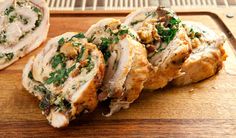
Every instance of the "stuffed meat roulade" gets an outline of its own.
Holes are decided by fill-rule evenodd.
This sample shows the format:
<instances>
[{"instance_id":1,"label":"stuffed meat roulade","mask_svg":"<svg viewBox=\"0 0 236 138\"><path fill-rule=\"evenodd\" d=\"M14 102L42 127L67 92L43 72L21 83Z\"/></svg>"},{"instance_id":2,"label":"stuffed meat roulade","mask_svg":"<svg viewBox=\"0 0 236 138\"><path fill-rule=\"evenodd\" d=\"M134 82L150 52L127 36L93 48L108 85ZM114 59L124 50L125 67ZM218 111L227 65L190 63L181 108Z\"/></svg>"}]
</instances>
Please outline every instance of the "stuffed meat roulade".
<instances>
[{"instance_id":1,"label":"stuffed meat roulade","mask_svg":"<svg viewBox=\"0 0 236 138\"><path fill-rule=\"evenodd\" d=\"M140 39L140 42L144 44L146 47L148 55L148 59L152 66L152 68L149 74L149 77L144 86L147 89L156 89L161 88L165 86L172 80L181 75L181 67L186 59L190 56L191 48L190 41L185 30L181 25L181 20L177 17L175 13L167 9L162 8L154 9L145 8L135 11L126 17L124 24L128 25L128 26L136 31Z\"/></svg>"},{"instance_id":2,"label":"stuffed meat roulade","mask_svg":"<svg viewBox=\"0 0 236 138\"><path fill-rule=\"evenodd\" d=\"M137 37L136 33L131 30L126 26L122 25L120 21L112 18L108 18L100 21L94 25L92 25L86 33L86 35L92 43L96 44L103 54L106 62L106 71L103 83L101 90L102 91L99 95L99 100L104 101L102 100L110 99L110 113L106 116L113 115L111 114L118 111L122 108L128 108L130 103L134 102L138 97L143 88L143 85L147 78L148 72L148 65L147 54L145 49L143 45L136 41Z\"/></svg>"},{"instance_id":3,"label":"stuffed meat roulade","mask_svg":"<svg viewBox=\"0 0 236 138\"><path fill-rule=\"evenodd\" d=\"M223 61L225 61L227 56L223 47L225 41L225 37L223 36L219 36L213 31L207 27L200 23L185 21L184 23L183 21L183 26L186 30L188 34L188 36L191 40L191 43L193 50L190 56L184 63L182 67L182 72L184 73L173 81L173 84L178 85L184 85L197 82L205 79L210 77L214 75L220 70L221 70L223 65Z\"/></svg>"},{"instance_id":4,"label":"stuffed meat roulade","mask_svg":"<svg viewBox=\"0 0 236 138\"><path fill-rule=\"evenodd\" d=\"M39 46L47 37L49 26L49 11L45 0L4 0L0 2L0 40L0 70L8 66L17 60L33 50Z\"/></svg>"},{"instance_id":5,"label":"stuffed meat roulade","mask_svg":"<svg viewBox=\"0 0 236 138\"><path fill-rule=\"evenodd\" d=\"M40 100L39 106L43 113L46 117L49 122L52 126L57 128L67 126L70 120L75 119L76 115L77 115L83 112L90 112L94 110L97 104L97 88L101 85L104 74L105 65L102 53L100 52L94 44L88 43L86 37L81 33L66 33L62 35L54 38L53 38L47 43L45 48L34 58L31 58L25 67L23 74L23 86L32 94Z\"/></svg>"}]
</instances>

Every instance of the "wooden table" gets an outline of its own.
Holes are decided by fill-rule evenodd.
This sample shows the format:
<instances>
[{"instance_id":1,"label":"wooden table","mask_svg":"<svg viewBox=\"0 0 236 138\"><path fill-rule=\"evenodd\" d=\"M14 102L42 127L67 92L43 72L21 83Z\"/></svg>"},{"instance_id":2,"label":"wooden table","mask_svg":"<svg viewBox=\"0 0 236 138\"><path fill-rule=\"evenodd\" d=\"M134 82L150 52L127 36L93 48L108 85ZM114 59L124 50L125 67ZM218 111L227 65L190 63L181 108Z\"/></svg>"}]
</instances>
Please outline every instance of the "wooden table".
<instances>
[{"instance_id":1,"label":"wooden table","mask_svg":"<svg viewBox=\"0 0 236 138\"><path fill-rule=\"evenodd\" d=\"M73 121L68 128L62 129L54 129L48 124L38 107L38 101L32 96L22 87L21 82L22 69L29 58L39 52L44 46L44 44L39 48L33 52L6 69L0 72L0 107L1 111L0 116L0 137L50 137L48 136L66 137L72 136L79 137L146 137L215 137L236 136L236 62L235 51L236 43L235 39L236 33L235 17L230 19L225 17L225 14L230 11L235 13L236 9L228 10L211 9L211 13L205 10L199 11L195 9L190 9L194 12L180 9L175 9L183 20L200 21L216 31L217 33L224 32L227 37L227 41L225 45L226 51L229 56L223 69L217 75L199 83L182 87L173 87L169 86L163 89L153 92L143 91L139 99L127 110L123 110L115 114L111 117L107 118L101 115L104 110L104 106L100 104L94 113L79 116L77 120ZM80 12L73 13L69 12L64 14L53 12L51 15L51 27L49 33L49 38L53 37L68 31L86 31L90 26L99 20L106 17L113 17L123 19L128 12L126 11L120 12L110 12L99 11L90 13ZM218 14L214 13L218 10Z\"/></svg>"}]
</instances>

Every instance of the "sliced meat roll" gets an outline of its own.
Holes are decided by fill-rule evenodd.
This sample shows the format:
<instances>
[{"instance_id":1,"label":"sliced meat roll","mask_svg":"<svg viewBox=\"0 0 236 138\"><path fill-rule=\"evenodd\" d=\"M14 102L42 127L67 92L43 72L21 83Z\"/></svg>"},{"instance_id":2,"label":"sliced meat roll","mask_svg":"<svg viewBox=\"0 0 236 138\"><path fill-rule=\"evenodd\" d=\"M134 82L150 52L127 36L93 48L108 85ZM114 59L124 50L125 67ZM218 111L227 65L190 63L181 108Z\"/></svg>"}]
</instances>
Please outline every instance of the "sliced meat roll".
<instances>
[{"instance_id":1,"label":"sliced meat roll","mask_svg":"<svg viewBox=\"0 0 236 138\"><path fill-rule=\"evenodd\" d=\"M0 70L8 66L17 60L33 50L39 46L47 37L49 26L49 11L45 0L3 0L0 4L0 10L1 14L0 21Z\"/></svg>"},{"instance_id":2,"label":"sliced meat roll","mask_svg":"<svg viewBox=\"0 0 236 138\"><path fill-rule=\"evenodd\" d=\"M127 17L124 23L137 32L140 39L141 43L145 44L148 54L148 59L152 66L152 70L150 71L149 78L146 82L144 87L147 89L156 89L161 88L165 86L172 80L180 75L181 75L181 67L186 59L187 59L191 51L190 41L184 28L182 27L180 19L177 17L175 13L167 9L159 8L157 10L153 9L145 8L147 9L142 9L135 11L129 15Z\"/></svg>"},{"instance_id":3,"label":"sliced meat roll","mask_svg":"<svg viewBox=\"0 0 236 138\"><path fill-rule=\"evenodd\" d=\"M183 74L174 80L173 83L176 85L184 85L200 81L210 77L217 73L222 67L223 63L227 57L225 51L223 47L225 41L225 37L223 36L219 36L213 31L200 23L185 21L187 22L183 22L183 25L187 32L190 39L191 39L191 43L193 50L190 56L184 63L182 67Z\"/></svg>"},{"instance_id":4,"label":"sliced meat roll","mask_svg":"<svg viewBox=\"0 0 236 138\"><path fill-rule=\"evenodd\" d=\"M99 95L99 100L104 101L102 100L111 99L110 108L110 113L106 116L113 115L111 114L118 111L122 108L128 108L130 103L137 99L143 87L143 85L147 78L148 72L148 63L146 51L142 44L139 43L136 39L137 35L131 30L126 26L122 25L120 21L112 18L107 18L109 19L104 19L92 26L90 28L86 33L86 35L92 43L96 44L103 54L106 62L106 72L101 90L103 91Z\"/></svg>"},{"instance_id":5,"label":"sliced meat roll","mask_svg":"<svg viewBox=\"0 0 236 138\"><path fill-rule=\"evenodd\" d=\"M94 110L97 104L97 88L101 85L104 74L105 63L101 52L97 48L94 44L88 43L86 37L81 33L78 34L74 33L66 33L62 35L54 38L49 41L43 51L38 54L35 58L31 58L25 68L23 72L23 86L32 94L37 97L40 101L39 106L51 125L58 128L63 127L68 125L70 120L75 119L75 116L83 112L90 112Z\"/></svg>"}]
</instances>

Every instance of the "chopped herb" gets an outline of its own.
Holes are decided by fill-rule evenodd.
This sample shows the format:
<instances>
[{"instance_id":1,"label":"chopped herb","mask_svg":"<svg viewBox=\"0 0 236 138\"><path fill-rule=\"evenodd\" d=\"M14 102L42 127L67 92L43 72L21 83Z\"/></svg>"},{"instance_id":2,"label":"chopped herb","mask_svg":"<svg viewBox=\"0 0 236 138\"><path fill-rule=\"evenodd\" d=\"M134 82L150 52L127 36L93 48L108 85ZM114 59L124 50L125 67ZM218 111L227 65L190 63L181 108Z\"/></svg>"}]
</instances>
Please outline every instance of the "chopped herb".
<instances>
[{"instance_id":1,"label":"chopped herb","mask_svg":"<svg viewBox=\"0 0 236 138\"><path fill-rule=\"evenodd\" d=\"M24 25L28 24L28 20L24 18L23 21Z\"/></svg>"},{"instance_id":2,"label":"chopped herb","mask_svg":"<svg viewBox=\"0 0 236 138\"><path fill-rule=\"evenodd\" d=\"M58 109L61 113L63 111L71 108L71 103L65 99L63 98L59 98L61 99L57 98L56 102L57 100L57 105L56 103L57 107L57 111Z\"/></svg>"},{"instance_id":3,"label":"chopped herb","mask_svg":"<svg viewBox=\"0 0 236 138\"><path fill-rule=\"evenodd\" d=\"M170 26L172 27L179 24L181 21L181 20L177 18L171 17L169 21Z\"/></svg>"},{"instance_id":4,"label":"chopped herb","mask_svg":"<svg viewBox=\"0 0 236 138\"><path fill-rule=\"evenodd\" d=\"M59 51L61 46L63 46L65 42L65 39L62 37L58 42L58 47L57 51Z\"/></svg>"},{"instance_id":5,"label":"chopped herb","mask_svg":"<svg viewBox=\"0 0 236 138\"><path fill-rule=\"evenodd\" d=\"M133 26L145 20L137 20L132 22L131 21L130 25Z\"/></svg>"},{"instance_id":6,"label":"chopped herb","mask_svg":"<svg viewBox=\"0 0 236 138\"><path fill-rule=\"evenodd\" d=\"M57 86L58 86L64 83L67 79L71 71L73 71L75 69L75 65L73 65L73 66L68 69L67 70L64 66L62 69L56 70L56 71L49 74L51 76L44 82L47 84L52 84L52 83Z\"/></svg>"},{"instance_id":7,"label":"chopped herb","mask_svg":"<svg viewBox=\"0 0 236 138\"><path fill-rule=\"evenodd\" d=\"M195 37L200 38L201 37L201 33L197 32L195 32Z\"/></svg>"},{"instance_id":8,"label":"chopped herb","mask_svg":"<svg viewBox=\"0 0 236 138\"><path fill-rule=\"evenodd\" d=\"M128 33L133 39L137 39L135 36L135 35L130 32Z\"/></svg>"},{"instance_id":9,"label":"chopped herb","mask_svg":"<svg viewBox=\"0 0 236 138\"><path fill-rule=\"evenodd\" d=\"M33 5L32 9L35 13L40 14L41 14L41 13L40 9L34 6Z\"/></svg>"},{"instance_id":10,"label":"chopped herb","mask_svg":"<svg viewBox=\"0 0 236 138\"><path fill-rule=\"evenodd\" d=\"M35 28L39 27L39 25L40 25L42 20L41 19L37 19L39 20L36 20L35 24Z\"/></svg>"},{"instance_id":11,"label":"chopped herb","mask_svg":"<svg viewBox=\"0 0 236 138\"><path fill-rule=\"evenodd\" d=\"M92 42L97 38L93 36L96 34L93 34L89 39L88 37L88 42Z\"/></svg>"},{"instance_id":12,"label":"chopped herb","mask_svg":"<svg viewBox=\"0 0 236 138\"><path fill-rule=\"evenodd\" d=\"M13 15L9 17L9 22L12 23L16 18L17 17Z\"/></svg>"},{"instance_id":13,"label":"chopped herb","mask_svg":"<svg viewBox=\"0 0 236 138\"><path fill-rule=\"evenodd\" d=\"M25 18L21 15L19 15L19 19L21 20L24 25L28 24L28 19Z\"/></svg>"},{"instance_id":14,"label":"chopped herb","mask_svg":"<svg viewBox=\"0 0 236 138\"><path fill-rule=\"evenodd\" d=\"M42 84L34 86L34 90L43 94L45 95L43 97L39 104L39 108L44 112L44 114L48 115L50 113L50 109L53 107L54 107L61 112L67 110L71 108L71 106L70 102L65 99L66 98L62 96L64 95L55 95L50 92L52 91L50 91Z\"/></svg>"},{"instance_id":15,"label":"chopped herb","mask_svg":"<svg viewBox=\"0 0 236 138\"><path fill-rule=\"evenodd\" d=\"M52 68L56 69L55 68L60 64L63 66L64 66L66 58L64 54L62 53L60 53L58 54L53 57L52 58L50 62L52 66Z\"/></svg>"},{"instance_id":16,"label":"chopped herb","mask_svg":"<svg viewBox=\"0 0 236 138\"><path fill-rule=\"evenodd\" d=\"M52 93L42 84L34 86L34 90L43 94Z\"/></svg>"},{"instance_id":17,"label":"chopped herb","mask_svg":"<svg viewBox=\"0 0 236 138\"><path fill-rule=\"evenodd\" d=\"M162 51L166 49L162 47L162 44L160 44L160 45L155 51L156 53L160 53Z\"/></svg>"},{"instance_id":18,"label":"chopped herb","mask_svg":"<svg viewBox=\"0 0 236 138\"><path fill-rule=\"evenodd\" d=\"M20 40L26 36L29 32L28 30L27 32L26 32L19 37L19 41Z\"/></svg>"},{"instance_id":19,"label":"chopped herb","mask_svg":"<svg viewBox=\"0 0 236 138\"><path fill-rule=\"evenodd\" d=\"M167 22L166 28L159 23L156 27L158 31L159 36L160 35L162 42L164 42L168 44L169 44L170 41L173 40L173 39L175 36L178 30L179 22L180 24L181 20L177 18L171 17Z\"/></svg>"},{"instance_id":20,"label":"chopped herb","mask_svg":"<svg viewBox=\"0 0 236 138\"><path fill-rule=\"evenodd\" d=\"M76 65L73 65L73 66L67 69L67 72L68 74L76 68Z\"/></svg>"},{"instance_id":21,"label":"chopped herb","mask_svg":"<svg viewBox=\"0 0 236 138\"><path fill-rule=\"evenodd\" d=\"M119 30L118 35L121 35L119 36L126 34L128 34L129 30L128 32L128 29L124 29L126 30Z\"/></svg>"},{"instance_id":22,"label":"chopped herb","mask_svg":"<svg viewBox=\"0 0 236 138\"><path fill-rule=\"evenodd\" d=\"M52 83L56 85L56 86L60 86L59 85L64 83L68 77L66 70L66 68L61 68L63 69L60 69L54 72L50 73L50 77L47 79L45 83L48 84L52 84Z\"/></svg>"},{"instance_id":23,"label":"chopped herb","mask_svg":"<svg viewBox=\"0 0 236 138\"><path fill-rule=\"evenodd\" d=\"M88 73L89 72L94 68L94 63L92 61L91 53L88 57L88 62L86 68Z\"/></svg>"},{"instance_id":24,"label":"chopped herb","mask_svg":"<svg viewBox=\"0 0 236 138\"><path fill-rule=\"evenodd\" d=\"M109 45L113 44L112 43L112 39L106 38L101 38L102 42L99 47L99 48L104 55L104 58L106 62L107 60L110 56L111 55L107 53ZM106 52L106 56L105 54Z\"/></svg>"},{"instance_id":25,"label":"chopped herb","mask_svg":"<svg viewBox=\"0 0 236 138\"><path fill-rule=\"evenodd\" d=\"M5 10L4 14L8 16L9 14L15 10L16 9L12 6L11 6Z\"/></svg>"},{"instance_id":26,"label":"chopped herb","mask_svg":"<svg viewBox=\"0 0 236 138\"><path fill-rule=\"evenodd\" d=\"M6 42L7 41L6 38L6 32L4 31L3 30L0 34L0 44L2 44Z\"/></svg>"},{"instance_id":27,"label":"chopped herb","mask_svg":"<svg viewBox=\"0 0 236 138\"><path fill-rule=\"evenodd\" d=\"M17 1L16 4L21 7L23 6L24 2Z\"/></svg>"},{"instance_id":28,"label":"chopped herb","mask_svg":"<svg viewBox=\"0 0 236 138\"><path fill-rule=\"evenodd\" d=\"M82 45L80 52L77 57L76 61L79 62L83 56L85 49Z\"/></svg>"},{"instance_id":29,"label":"chopped herb","mask_svg":"<svg viewBox=\"0 0 236 138\"><path fill-rule=\"evenodd\" d=\"M28 79L29 77L32 81L33 79L33 75L31 70L28 75Z\"/></svg>"},{"instance_id":30,"label":"chopped herb","mask_svg":"<svg viewBox=\"0 0 236 138\"><path fill-rule=\"evenodd\" d=\"M107 62L107 61L111 55L112 54L108 51L107 51L103 53L105 61Z\"/></svg>"},{"instance_id":31,"label":"chopped herb","mask_svg":"<svg viewBox=\"0 0 236 138\"><path fill-rule=\"evenodd\" d=\"M6 53L5 56L6 56L8 61L12 60L12 59L14 56L14 54L12 53Z\"/></svg>"},{"instance_id":32,"label":"chopped herb","mask_svg":"<svg viewBox=\"0 0 236 138\"><path fill-rule=\"evenodd\" d=\"M119 41L119 37L117 36L115 36L113 40L115 42L113 43L118 43Z\"/></svg>"},{"instance_id":33,"label":"chopped herb","mask_svg":"<svg viewBox=\"0 0 236 138\"><path fill-rule=\"evenodd\" d=\"M192 27L189 32L194 32Z\"/></svg>"},{"instance_id":34,"label":"chopped herb","mask_svg":"<svg viewBox=\"0 0 236 138\"><path fill-rule=\"evenodd\" d=\"M42 15L41 10L37 7L34 6L30 8L38 15L38 20L36 20L35 25L35 27L31 30L34 30L41 24L42 20Z\"/></svg>"},{"instance_id":35,"label":"chopped herb","mask_svg":"<svg viewBox=\"0 0 236 138\"><path fill-rule=\"evenodd\" d=\"M71 38L85 38L85 37L84 33L79 33L75 35Z\"/></svg>"},{"instance_id":36,"label":"chopped herb","mask_svg":"<svg viewBox=\"0 0 236 138\"><path fill-rule=\"evenodd\" d=\"M50 93L46 93L44 97L42 99L39 104L39 108L43 111L44 111L44 112L47 116L50 112L50 105L51 107L50 101L51 97Z\"/></svg>"}]
</instances>

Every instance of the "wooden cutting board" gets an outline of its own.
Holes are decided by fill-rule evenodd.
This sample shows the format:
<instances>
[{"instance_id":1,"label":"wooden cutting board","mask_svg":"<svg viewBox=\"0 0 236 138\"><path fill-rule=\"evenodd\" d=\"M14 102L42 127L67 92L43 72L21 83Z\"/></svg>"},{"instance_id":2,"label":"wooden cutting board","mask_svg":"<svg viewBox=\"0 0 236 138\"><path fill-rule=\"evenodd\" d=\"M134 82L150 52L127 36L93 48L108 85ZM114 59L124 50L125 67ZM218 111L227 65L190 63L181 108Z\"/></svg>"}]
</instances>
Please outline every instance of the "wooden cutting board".
<instances>
[{"instance_id":1,"label":"wooden cutting board","mask_svg":"<svg viewBox=\"0 0 236 138\"><path fill-rule=\"evenodd\" d=\"M84 137L88 136L93 137L125 137L129 136L136 137L152 137L156 136L171 137L187 137L196 136L194 137L206 136L210 137L217 136L232 136L236 135L236 62L235 49L236 43L235 38L236 28L228 26L236 19L228 19L213 13L204 11L196 12L178 12L180 18L184 20L199 21L213 29L218 33L223 32L228 37L225 46L228 57L224 67L217 75L210 78L199 83L181 87L169 87L153 92L143 91L139 99L134 102L128 110L123 110L108 118L102 116L104 105L99 105L95 112L78 117L79 119L72 121L69 127L64 129L54 129L49 125L38 107L38 101L32 96L22 87L21 82L22 69L30 57L38 53L44 46L44 44L39 48L30 54L16 62L11 66L4 70L0 71L0 137L26 137L42 137L57 136L70 137L68 136ZM51 25L48 38L56 36L69 31L75 31L84 32L93 24L103 18L112 17L122 19L130 12L125 11L121 12L106 12L98 11L96 12L65 12L67 13L52 12L50 21Z\"/></svg>"}]
</instances>

